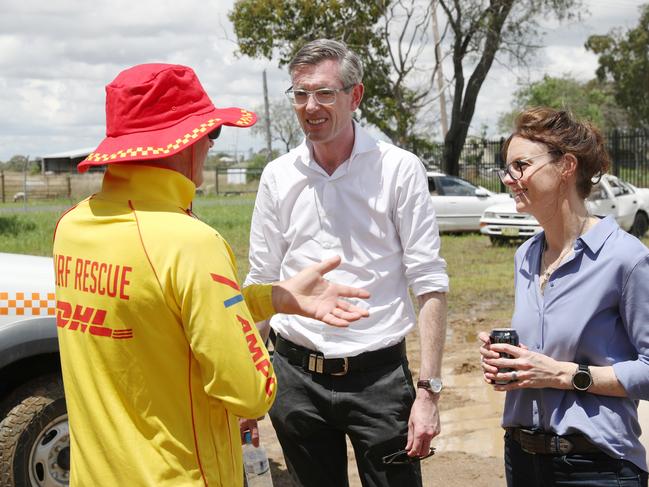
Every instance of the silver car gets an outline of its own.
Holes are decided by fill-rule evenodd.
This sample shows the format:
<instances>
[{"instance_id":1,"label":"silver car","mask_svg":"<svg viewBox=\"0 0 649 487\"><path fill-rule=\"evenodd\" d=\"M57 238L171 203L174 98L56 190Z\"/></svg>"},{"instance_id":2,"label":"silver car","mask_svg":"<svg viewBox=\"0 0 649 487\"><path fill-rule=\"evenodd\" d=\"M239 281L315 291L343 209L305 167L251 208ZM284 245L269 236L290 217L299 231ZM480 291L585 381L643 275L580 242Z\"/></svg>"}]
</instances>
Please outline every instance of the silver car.
<instances>
[{"instance_id":1,"label":"silver car","mask_svg":"<svg viewBox=\"0 0 649 487\"><path fill-rule=\"evenodd\" d=\"M494 193L483 187L474 185L463 179L438 172L429 171L427 174L429 189L440 231L445 232L457 232L478 231L480 227L480 218L486 208L497 203L512 200L509 194L503 193Z\"/></svg>"}]
</instances>

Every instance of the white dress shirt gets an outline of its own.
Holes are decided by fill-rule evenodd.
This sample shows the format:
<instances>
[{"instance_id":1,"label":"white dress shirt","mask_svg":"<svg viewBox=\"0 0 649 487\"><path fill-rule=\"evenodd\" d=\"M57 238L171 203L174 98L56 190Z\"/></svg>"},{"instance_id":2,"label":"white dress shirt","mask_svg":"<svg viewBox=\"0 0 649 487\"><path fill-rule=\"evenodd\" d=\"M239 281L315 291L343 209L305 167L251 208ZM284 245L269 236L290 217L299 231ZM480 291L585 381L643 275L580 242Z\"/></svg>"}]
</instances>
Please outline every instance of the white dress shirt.
<instances>
[{"instance_id":1,"label":"white dress shirt","mask_svg":"<svg viewBox=\"0 0 649 487\"><path fill-rule=\"evenodd\" d=\"M305 141L298 147L268 164L262 175L252 219L250 243L250 270L245 284L273 282L291 277L306 266L335 255L342 256L342 265L325 276L332 281L367 289L372 295L367 301L359 300L355 304L369 308L370 316L353 323L347 328L332 327L316 320L291 315L277 314L271 319L271 326L286 339L310 349L322 351L327 358L349 357L368 351L381 349L399 342L416 325L416 317L408 291L409 286L416 296L431 292L447 292L446 262L439 256L440 242L437 222L429 193L424 166L416 156L391 144L375 140L355 123L355 140L351 156L330 176L313 160L311 143Z\"/></svg>"}]
</instances>

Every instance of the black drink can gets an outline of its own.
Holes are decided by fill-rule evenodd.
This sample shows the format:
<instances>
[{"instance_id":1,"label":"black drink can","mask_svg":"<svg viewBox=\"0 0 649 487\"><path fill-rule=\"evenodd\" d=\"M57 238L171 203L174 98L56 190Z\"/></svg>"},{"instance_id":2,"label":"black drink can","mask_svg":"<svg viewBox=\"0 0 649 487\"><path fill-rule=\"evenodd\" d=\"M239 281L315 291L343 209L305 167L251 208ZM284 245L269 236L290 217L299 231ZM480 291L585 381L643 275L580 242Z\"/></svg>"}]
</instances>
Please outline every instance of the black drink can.
<instances>
[{"instance_id":1,"label":"black drink can","mask_svg":"<svg viewBox=\"0 0 649 487\"><path fill-rule=\"evenodd\" d=\"M519 338L515 329L509 328L497 328L492 330L490 337L490 344L504 343L519 347ZM507 380L495 380L493 384L501 385L505 385L511 382ZM507 368L500 368L499 373L511 372L515 369ZM513 358L510 354L504 353L500 353L500 358Z\"/></svg>"}]
</instances>

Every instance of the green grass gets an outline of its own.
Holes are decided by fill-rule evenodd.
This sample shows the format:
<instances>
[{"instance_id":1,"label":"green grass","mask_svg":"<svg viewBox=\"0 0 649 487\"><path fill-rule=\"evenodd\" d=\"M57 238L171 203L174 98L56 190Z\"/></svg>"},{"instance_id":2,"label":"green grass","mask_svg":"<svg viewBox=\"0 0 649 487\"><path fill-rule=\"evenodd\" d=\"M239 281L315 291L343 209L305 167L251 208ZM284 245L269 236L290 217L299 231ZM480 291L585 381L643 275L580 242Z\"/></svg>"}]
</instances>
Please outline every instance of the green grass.
<instances>
[{"instance_id":1,"label":"green grass","mask_svg":"<svg viewBox=\"0 0 649 487\"><path fill-rule=\"evenodd\" d=\"M50 211L43 212L34 212L14 214L0 214L0 251L12 253L29 254L51 256L52 238L55 226L58 219L58 212Z\"/></svg>"},{"instance_id":2,"label":"green grass","mask_svg":"<svg viewBox=\"0 0 649 487\"><path fill-rule=\"evenodd\" d=\"M447 261L450 281L449 306L449 314L464 313L471 308L477 317L487 314L493 319L501 320L510 318L513 308L513 258L516 246L492 246L487 237L477 234L462 234L458 235L443 235L441 253Z\"/></svg>"},{"instance_id":3,"label":"green grass","mask_svg":"<svg viewBox=\"0 0 649 487\"><path fill-rule=\"evenodd\" d=\"M244 279L249 267L248 262L249 234L251 219L254 203L254 197L243 196L239 197L220 197L200 199L194 205L194 212L200 219L217 230L226 240L231 247L237 260L240 279Z\"/></svg>"},{"instance_id":4,"label":"green grass","mask_svg":"<svg viewBox=\"0 0 649 487\"><path fill-rule=\"evenodd\" d=\"M511 316L513 305L513 257L516 246L493 247L485 236L474 234L443 235L441 252L448 264L448 270L451 281L451 291L449 295L449 317L459 316L478 321L488 319L487 328L496 323L505 324ZM248 240L254 196L245 195L234 197L201 197L194 203L194 210L198 217L219 231L231 246L237 259L240 278L244 278L248 269ZM33 207L26 213L0 213L0 251L50 256L53 231L61 210L39 211ZM649 246L649 236L642 240Z\"/></svg>"}]
</instances>

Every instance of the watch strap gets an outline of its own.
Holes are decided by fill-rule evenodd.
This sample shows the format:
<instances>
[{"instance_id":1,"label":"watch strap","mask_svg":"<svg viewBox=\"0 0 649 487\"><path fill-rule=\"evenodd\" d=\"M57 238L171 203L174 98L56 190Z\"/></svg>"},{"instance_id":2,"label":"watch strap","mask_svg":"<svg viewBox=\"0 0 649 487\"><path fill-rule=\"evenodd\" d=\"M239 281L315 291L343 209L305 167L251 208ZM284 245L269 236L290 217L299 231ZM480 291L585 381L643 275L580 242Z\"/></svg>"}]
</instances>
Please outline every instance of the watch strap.
<instances>
[{"instance_id":1,"label":"watch strap","mask_svg":"<svg viewBox=\"0 0 649 487\"><path fill-rule=\"evenodd\" d=\"M441 379L437 378L433 378L429 379L422 379L418 380L416 384L417 388L422 388L436 394L441 392L442 388L442 383Z\"/></svg>"},{"instance_id":2,"label":"watch strap","mask_svg":"<svg viewBox=\"0 0 649 487\"><path fill-rule=\"evenodd\" d=\"M589 368L588 364L578 364L578 367L573 376L572 380L572 384L575 389L579 391L586 391L592 386L593 382L592 375ZM581 377L586 378L587 376L587 385L584 386L577 383L577 381L581 382Z\"/></svg>"}]
</instances>

